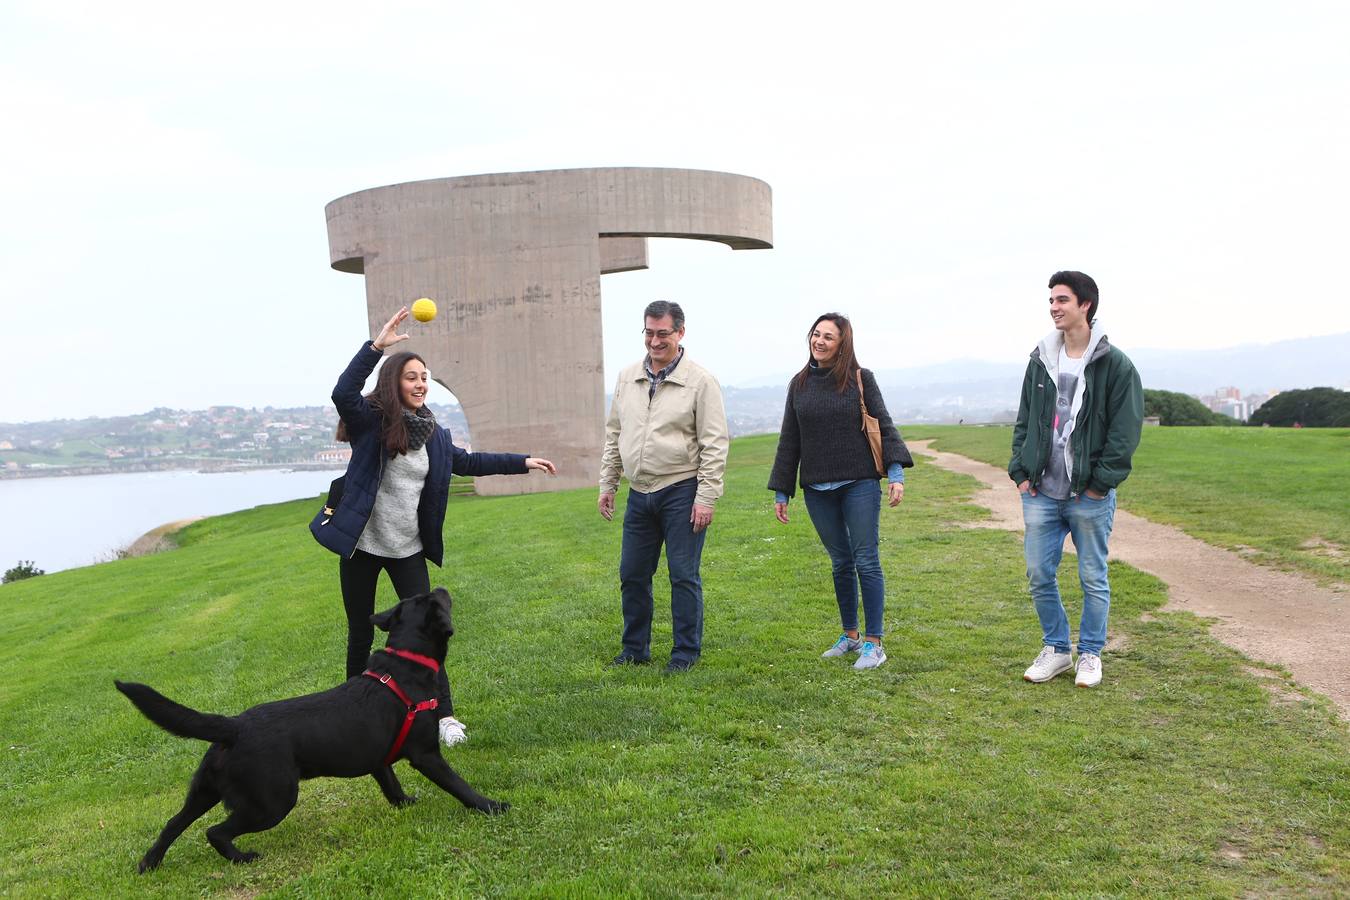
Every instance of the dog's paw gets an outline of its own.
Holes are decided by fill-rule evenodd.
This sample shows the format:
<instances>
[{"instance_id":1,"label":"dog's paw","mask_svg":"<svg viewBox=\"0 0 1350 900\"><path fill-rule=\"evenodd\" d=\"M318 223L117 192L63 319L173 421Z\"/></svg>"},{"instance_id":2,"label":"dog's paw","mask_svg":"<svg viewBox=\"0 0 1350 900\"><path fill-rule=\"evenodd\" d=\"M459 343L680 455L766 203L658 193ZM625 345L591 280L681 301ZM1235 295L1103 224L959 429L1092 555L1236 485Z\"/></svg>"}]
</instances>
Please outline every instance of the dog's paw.
<instances>
[{"instance_id":1,"label":"dog's paw","mask_svg":"<svg viewBox=\"0 0 1350 900\"><path fill-rule=\"evenodd\" d=\"M487 815L499 815L504 813L510 808L511 804L507 801L487 800L484 804L476 809Z\"/></svg>"},{"instance_id":2,"label":"dog's paw","mask_svg":"<svg viewBox=\"0 0 1350 900\"><path fill-rule=\"evenodd\" d=\"M415 795L406 795L391 801L391 804L397 808L404 808L412 806L417 803L418 799Z\"/></svg>"},{"instance_id":3,"label":"dog's paw","mask_svg":"<svg viewBox=\"0 0 1350 900\"><path fill-rule=\"evenodd\" d=\"M157 868L162 861L162 857L151 858L150 854L141 859L138 865L138 874L144 874Z\"/></svg>"},{"instance_id":4,"label":"dog's paw","mask_svg":"<svg viewBox=\"0 0 1350 900\"><path fill-rule=\"evenodd\" d=\"M230 861L235 864L245 864L250 863L259 858L261 854L256 851L241 851Z\"/></svg>"}]
</instances>

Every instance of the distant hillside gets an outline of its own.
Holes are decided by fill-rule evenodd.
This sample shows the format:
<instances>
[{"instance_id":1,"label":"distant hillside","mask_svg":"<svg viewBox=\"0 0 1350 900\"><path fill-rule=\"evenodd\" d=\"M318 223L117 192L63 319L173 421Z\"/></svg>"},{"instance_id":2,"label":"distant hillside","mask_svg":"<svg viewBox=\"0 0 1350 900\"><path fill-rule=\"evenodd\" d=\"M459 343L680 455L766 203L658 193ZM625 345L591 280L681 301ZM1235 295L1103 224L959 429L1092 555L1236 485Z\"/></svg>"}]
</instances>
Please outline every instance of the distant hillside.
<instances>
[{"instance_id":1,"label":"distant hillside","mask_svg":"<svg viewBox=\"0 0 1350 900\"><path fill-rule=\"evenodd\" d=\"M1221 350L1198 351L1154 350L1129 351L1147 386L1188 393L1210 393L1220 386L1234 385L1249 393L1323 386L1342 388L1350 384L1350 333L1291 340L1262 345L1247 345Z\"/></svg>"},{"instance_id":2,"label":"distant hillside","mask_svg":"<svg viewBox=\"0 0 1350 900\"><path fill-rule=\"evenodd\" d=\"M1195 395L1208 394L1223 386L1236 386L1245 394L1321 386L1346 388L1350 383L1350 333L1215 350L1127 349L1140 372L1145 387ZM898 369L880 369L875 372L894 418L900 422L1008 421L1014 416L1026 357L1004 362L962 360ZM786 373L749 380L742 389L727 388L728 414L761 424L773 415L771 408L777 406L780 420L785 386L791 375ZM745 428L741 433L768 428Z\"/></svg>"}]
</instances>

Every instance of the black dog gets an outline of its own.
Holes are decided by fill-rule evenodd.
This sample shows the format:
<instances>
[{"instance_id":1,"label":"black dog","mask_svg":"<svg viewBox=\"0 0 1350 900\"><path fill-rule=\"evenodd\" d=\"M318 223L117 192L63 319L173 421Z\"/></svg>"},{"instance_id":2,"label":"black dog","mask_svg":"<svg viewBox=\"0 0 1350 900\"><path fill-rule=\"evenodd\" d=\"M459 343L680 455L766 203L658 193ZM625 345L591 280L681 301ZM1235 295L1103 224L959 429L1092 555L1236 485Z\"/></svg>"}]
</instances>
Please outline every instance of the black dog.
<instances>
[{"instance_id":1,"label":"black dog","mask_svg":"<svg viewBox=\"0 0 1350 900\"><path fill-rule=\"evenodd\" d=\"M405 599L392 609L371 617L372 624L390 633L386 648L372 653L366 673L328 691L255 706L234 717L201 713L171 701L144 684L114 682L146 717L172 734L213 742L195 773L184 806L166 825L138 866L142 873L158 866L169 846L189 825L222 801L231 815L205 832L210 843L221 855L235 863L250 862L259 854L239 850L233 842L238 835L267 830L281 822L296 804L299 781L318 776L354 777L373 774L387 800L398 807L415 801L403 791L390 766L395 759L407 759L414 768L470 808L490 814L506 811L510 804L485 798L472 788L441 758L436 715L422 713L435 708L437 693L436 674L445 657L448 639L453 633L450 595L439 587L431 593Z\"/></svg>"}]
</instances>

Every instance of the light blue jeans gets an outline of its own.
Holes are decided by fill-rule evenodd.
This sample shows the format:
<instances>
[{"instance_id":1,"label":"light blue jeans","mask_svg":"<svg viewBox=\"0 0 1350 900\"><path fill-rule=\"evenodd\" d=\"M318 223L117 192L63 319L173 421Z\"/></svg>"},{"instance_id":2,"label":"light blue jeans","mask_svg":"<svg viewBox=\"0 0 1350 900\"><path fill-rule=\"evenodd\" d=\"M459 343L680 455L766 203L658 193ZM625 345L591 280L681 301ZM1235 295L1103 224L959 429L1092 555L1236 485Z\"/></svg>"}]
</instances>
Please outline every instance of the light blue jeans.
<instances>
[{"instance_id":1,"label":"light blue jeans","mask_svg":"<svg viewBox=\"0 0 1350 900\"><path fill-rule=\"evenodd\" d=\"M1078 572L1084 597L1078 647L1079 653L1100 654L1106 641L1110 596L1107 566L1108 543L1116 506L1116 493L1113 488L1104 499L1095 500L1082 494L1063 501L1027 492L1021 494L1025 527L1024 551L1031 595L1043 630L1043 643L1062 653L1071 652L1070 627L1058 587L1057 574L1066 535L1071 535L1078 558Z\"/></svg>"}]
</instances>

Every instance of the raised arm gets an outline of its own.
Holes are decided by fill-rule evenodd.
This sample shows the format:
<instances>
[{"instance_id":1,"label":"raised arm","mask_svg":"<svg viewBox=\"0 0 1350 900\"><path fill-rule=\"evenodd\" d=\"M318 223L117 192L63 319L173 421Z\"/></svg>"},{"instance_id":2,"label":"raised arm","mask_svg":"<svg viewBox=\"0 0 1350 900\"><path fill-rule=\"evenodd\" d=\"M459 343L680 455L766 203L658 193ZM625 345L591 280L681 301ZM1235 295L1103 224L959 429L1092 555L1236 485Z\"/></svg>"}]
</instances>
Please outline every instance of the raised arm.
<instances>
[{"instance_id":1,"label":"raised arm","mask_svg":"<svg viewBox=\"0 0 1350 900\"><path fill-rule=\"evenodd\" d=\"M404 306L387 322L376 337L363 345L339 377L331 396L339 415L350 431L361 431L376 414L362 393L365 383L379 362L386 347L408 339L408 334L397 335L397 328L408 316L408 309Z\"/></svg>"},{"instance_id":2,"label":"raised arm","mask_svg":"<svg viewBox=\"0 0 1350 900\"><path fill-rule=\"evenodd\" d=\"M398 334L396 328L409 317L409 307L403 306L385 324L371 343L376 350L382 352L390 346L409 339L408 333Z\"/></svg>"}]
</instances>

